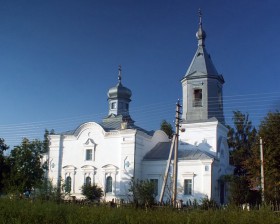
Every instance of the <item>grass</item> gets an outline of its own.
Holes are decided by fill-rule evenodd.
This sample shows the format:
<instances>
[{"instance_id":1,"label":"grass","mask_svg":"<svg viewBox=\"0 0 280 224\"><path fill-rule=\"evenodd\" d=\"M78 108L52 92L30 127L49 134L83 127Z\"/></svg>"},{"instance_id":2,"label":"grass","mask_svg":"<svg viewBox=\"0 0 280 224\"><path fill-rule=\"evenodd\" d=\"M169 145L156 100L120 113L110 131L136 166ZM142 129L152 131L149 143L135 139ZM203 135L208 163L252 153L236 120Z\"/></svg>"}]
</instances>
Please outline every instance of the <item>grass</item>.
<instances>
[{"instance_id":1,"label":"grass","mask_svg":"<svg viewBox=\"0 0 280 224\"><path fill-rule=\"evenodd\" d=\"M178 224L183 223L192 224L199 223L216 224L223 223L232 224L230 223L251 224L258 223L263 224L270 223L268 224L280 223L280 215L272 211L268 208L263 208L259 210L245 211L235 208L228 208L224 210L206 210L176 211L169 208L164 208L145 211L141 209L127 208L112 208L104 206L84 206L73 204L57 204L53 202L49 202L21 200L0 199L0 224L30 224L34 223L47 224L51 223L60 224L67 223L71 224L104 223L132 223L130 224L139 223L174 223Z\"/></svg>"}]
</instances>

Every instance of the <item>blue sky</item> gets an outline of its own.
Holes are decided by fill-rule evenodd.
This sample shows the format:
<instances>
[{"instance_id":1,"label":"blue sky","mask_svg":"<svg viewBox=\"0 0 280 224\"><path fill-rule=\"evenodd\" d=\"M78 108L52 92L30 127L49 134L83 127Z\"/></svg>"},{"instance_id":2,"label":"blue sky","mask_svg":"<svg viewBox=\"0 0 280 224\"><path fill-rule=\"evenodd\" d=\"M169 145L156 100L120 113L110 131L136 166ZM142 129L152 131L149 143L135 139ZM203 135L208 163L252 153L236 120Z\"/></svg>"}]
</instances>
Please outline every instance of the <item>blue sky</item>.
<instances>
[{"instance_id":1,"label":"blue sky","mask_svg":"<svg viewBox=\"0 0 280 224\"><path fill-rule=\"evenodd\" d=\"M280 67L279 58L280 46L279 42L280 30L280 1L276 0L188 0L144 0L140 1L126 0L75 0L0 0L0 70L1 84L0 137L4 138L7 144L12 146L20 143L23 137L33 138L42 138L44 129L53 129L58 132L74 129L84 121L99 121L108 114L107 95L108 89L117 84L118 64L122 65L123 84L132 90L132 101L130 107L130 113L137 125L149 130L159 128L162 118L172 122L175 115L175 104L178 98L182 98L181 81L197 48L197 41L195 35L198 25L198 8L202 8L203 18L203 27L207 34L206 47L219 73L223 74L225 80L224 89L224 110L227 123L231 124L232 110L248 112L256 127L269 110L280 109Z\"/></svg>"}]
</instances>

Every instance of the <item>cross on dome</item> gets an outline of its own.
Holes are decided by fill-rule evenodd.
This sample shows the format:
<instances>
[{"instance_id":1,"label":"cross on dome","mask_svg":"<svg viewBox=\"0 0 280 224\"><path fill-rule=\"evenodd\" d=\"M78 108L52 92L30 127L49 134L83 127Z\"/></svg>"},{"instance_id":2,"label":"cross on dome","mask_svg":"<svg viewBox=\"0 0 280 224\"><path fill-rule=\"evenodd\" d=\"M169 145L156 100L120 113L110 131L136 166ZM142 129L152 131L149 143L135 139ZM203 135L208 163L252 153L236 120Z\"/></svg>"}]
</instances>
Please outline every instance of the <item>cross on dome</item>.
<instances>
[{"instance_id":1,"label":"cross on dome","mask_svg":"<svg viewBox=\"0 0 280 224\"><path fill-rule=\"evenodd\" d=\"M202 25L202 12L200 8L199 8L198 12L199 20L199 24Z\"/></svg>"},{"instance_id":2,"label":"cross on dome","mask_svg":"<svg viewBox=\"0 0 280 224\"><path fill-rule=\"evenodd\" d=\"M122 69L120 64L118 70L119 71L118 75L118 79L120 83L121 81L121 77L122 79L121 75Z\"/></svg>"}]
</instances>

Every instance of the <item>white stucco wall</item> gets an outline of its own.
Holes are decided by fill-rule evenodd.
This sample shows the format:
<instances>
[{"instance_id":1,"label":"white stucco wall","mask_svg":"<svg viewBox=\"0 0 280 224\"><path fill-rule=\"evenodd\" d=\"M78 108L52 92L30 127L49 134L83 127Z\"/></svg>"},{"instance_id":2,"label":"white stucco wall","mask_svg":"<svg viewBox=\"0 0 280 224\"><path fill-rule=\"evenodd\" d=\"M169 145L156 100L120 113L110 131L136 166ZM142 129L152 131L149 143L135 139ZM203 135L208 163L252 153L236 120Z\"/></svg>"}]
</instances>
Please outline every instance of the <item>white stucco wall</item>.
<instances>
[{"instance_id":1,"label":"white stucco wall","mask_svg":"<svg viewBox=\"0 0 280 224\"><path fill-rule=\"evenodd\" d=\"M159 142L168 142L169 140L166 134L161 131L156 131L153 136L148 135L142 131L131 129L118 130L107 132L98 124L94 122L89 122L79 126L73 135L50 135L49 167L50 167L48 174L50 180L56 185L60 176L64 182L69 175L72 180L71 194L81 198L81 188L85 181L86 177L90 177L92 181L102 188L105 193L106 178L109 176L113 179L113 189L112 193L106 193L105 199L110 200L117 198L122 198L128 201L128 192L130 182L132 177L136 179L158 179L158 200L160 193L167 161L143 161L143 157ZM197 199L198 201L207 196L219 201L219 190L218 181L221 176L229 173L228 156L228 147L226 141L227 128L215 121L210 122L187 124L182 124L182 128L185 128L185 132L180 133L179 142L179 150L186 150L184 143L195 145L201 150L210 153L216 157L214 164L213 159L204 160L179 160L178 165L178 193L177 198L184 201ZM192 179L192 195L184 195L184 179ZM93 160L88 162L85 158L86 154L86 149L93 149ZM168 192L164 197L164 201L169 199ZM208 165L208 169L204 168Z\"/></svg>"},{"instance_id":2,"label":"white stucco wall","mask_svg":"<svg viewBox=\"0 0 280 224\"><path fill-rule=\"evenodd\" d=\"M106 193L105 199L110 200L114 198L120 198L127 199L129 186L132 176L141 180L142 174L142 160L144 155L150 150L160 141L168 141L168 138L164 132L158 130L152 137L143 132L131 129L118 130L107 132L98 124L94 122L89 122L79 126L73 135L50 135L50 149L48 155L50 168L48 174L49 178L56 186L61 178L63 183L69 175L72 181L71 190L71 194L79 198L82 197L81 192L81 188L85 181L86 177L90 177L92 181L102 188L105 193L106 178L111 175L113 182L113 189L112 193ZM90 161L86 160L86 149L93 149L93 159Z\"/></svg>"}]
</instances>

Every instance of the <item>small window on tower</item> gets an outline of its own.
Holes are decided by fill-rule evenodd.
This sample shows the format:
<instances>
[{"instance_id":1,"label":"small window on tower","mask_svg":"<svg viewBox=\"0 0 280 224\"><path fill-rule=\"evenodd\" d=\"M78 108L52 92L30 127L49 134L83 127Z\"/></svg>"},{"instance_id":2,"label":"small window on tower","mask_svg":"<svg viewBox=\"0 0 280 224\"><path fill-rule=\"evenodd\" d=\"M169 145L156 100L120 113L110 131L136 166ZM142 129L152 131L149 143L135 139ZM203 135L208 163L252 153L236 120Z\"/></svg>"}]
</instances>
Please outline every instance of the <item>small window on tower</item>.
<instances>
[{"instance_id":1,"label":"small window on tower","mask_svg":"<svg viewBox=\"0 0 280 224\"><path fill-rule=\"evenodd\" d=\"M194 89L193 103L193 107L202 107L202 89Z\"/></svg>"},{"instance_id":2,"label":"small window on tower","mask_svg":"<svg viewBox=\"0 0 280 224\"><path fill-rule=\"evenodd\" d=\"M111 109L116 109L116 102L113 102L111 105Z\"/></svg>"}]
</instances>

